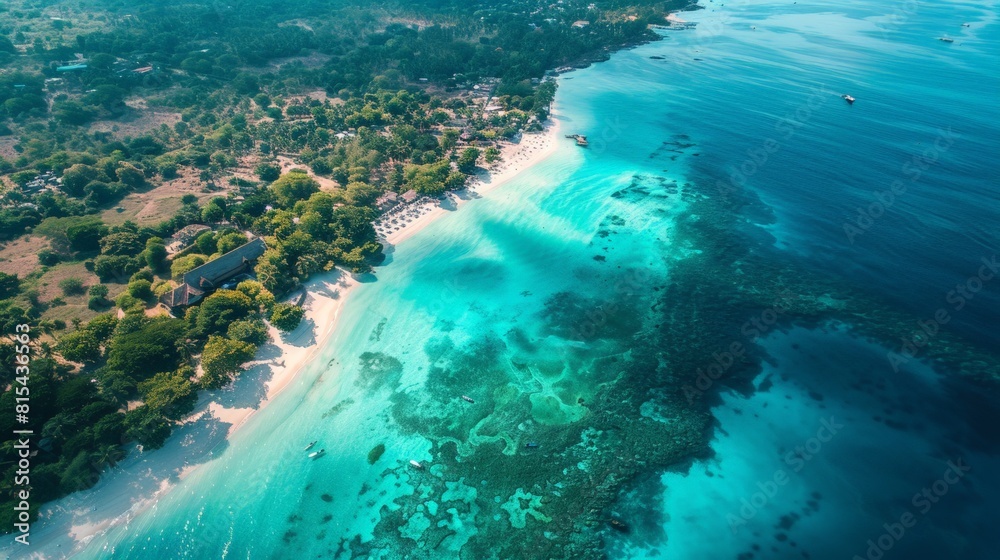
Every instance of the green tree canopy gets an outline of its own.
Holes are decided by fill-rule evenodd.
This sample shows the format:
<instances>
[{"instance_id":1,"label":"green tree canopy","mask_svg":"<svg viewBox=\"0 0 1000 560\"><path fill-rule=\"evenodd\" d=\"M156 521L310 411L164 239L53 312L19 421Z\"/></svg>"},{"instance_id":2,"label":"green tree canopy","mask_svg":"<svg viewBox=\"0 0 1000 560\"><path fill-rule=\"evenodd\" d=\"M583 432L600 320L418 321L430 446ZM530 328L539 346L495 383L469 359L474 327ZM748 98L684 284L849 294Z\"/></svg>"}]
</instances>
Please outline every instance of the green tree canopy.
<instances>
[{"instance_id":1,"label":"green tree canopy","mask_svg":"<svg viewBox=\"0 0 1000 560\"><path fill-rule=\"evenodd\" d=\"M243 319L258 308L246 294L239 291L233 290L220 289L204 300L197 309L192 327L192 334L199 338L227 332L229 324L237 320Z\"/></svg>"},{"instance_id":2,"label":"green tree canopy","mask_svg":"<svg viewBox=\"0 0 1000 560\"><path fill-rule=\"evenodd\" d=\"M20 280L16 274L11 274L0 272L0 300L9 298L18 294L20 287Z\"/></svg>"},{"instance_id":3,"label":"green tree canopy","mask_svg":"<svg viewBox=\"0 0 1000 560\"><path fill-rule=\"evenodd\" d=\"M135 257L143 250L144 246L140 238L136 233L125 231L111 233L100 239L100 245L102 254L112 256L122 256Z\"/></svg>"},{"instance_id":4,"label":"green tree canopy","mask_svg":"<svg viewBox=\"0 0 1000 560\"><path fill-rule=\"evenodd\" d=\"M193 410L197 398L196 389L190 378L193 374L193 370L186 366L176 371L159 373L149 379L138 384L138 390L146 406L170 419L178 419Z\"/></svg>"},{"instance_id":5,"label":"green tree canopy","mask_svg":"<svg viewBox=\"0 0 1000 560\"><path fill-rule=\"evenodd\" d=\"M265 323L259 319L245 319L235 321L230 324L227 330L227 338L241 341L249 343L259 347L267 341L269 336Z\"/></svg>"},{"instance_id":6,"label":"green tree canopy","mask_svg":"<svg viewBox=\"0 0 1000 560\"><path fill-rule=\"evenodd\" d=\"M274 305L270 319L273 325L280 330L286 332L290 332L296 329L304 316L304 310L300 307L295 305L284 303L278 303Z\"/></svg>"},{"instance_id":7,"label":"green tree canopy","mask_svg":"<svg viewBox=\"0 0 1000 560\"><path fill-rule=\"evenodd\" d=\"M179 280L183 275L206 262L206 256L198 254L191 254L175 258L171 263L171 275L175 280Z\"/></svg>"},{"instance_id":8,"label":"green tree canopy","mask_svg":"<svg viewBox=\"0 0 1000 560\"><path fill-rule=\"evenodd\" d=\"M218 388L224 386L230 382L240 370L240 366L254 357L256 346L247 342L229 339L219 336L210 336L202 354L202 366L205 374L201 379L201 384L207 388Z\"/></svg>"},{"instance_id":9,"label":"green tree canopy","mask_svg":"<svg viewBox=\"0 0 1000 560\"><path fill-rule=\"evenodd\" d=\"M125 417L126 434L129 438L137 441L145 447L151 449L162 447L171 431L171 423L160 413L145 404L128 412Z\"/></svg>"},{"instance_id":10,"label":"green tree canopy","mask_svg":"<svg viewBox=\"0 0 1000 560\"><path fill-rule=\"evenodd\" d=\"M66 359L74 362L89 363L96 363L100 358L100 341L93 331L85 328L63 335L56 346L56 350Z\"/></svg>"},{"instance_id":11,"label":"green tree canopy","mask_svg":"<svg viewBox=\"0 0 1000 560\"><path fill-rule=\"evenodd\" d=\"M458 160L457 165L459 170L464 173L469 174L473 173L475 170L476 164L480 155L480 150L474 147L469 147L464 150Z\"/></svg>"},{"instance_id":12,"label":"green tree canopy","mask_svg":"<svg viewBox=\"0 0 1000 560\"><path fill-rule=\"evenodd\" d=\"M314 193L319 191L319 184L305 173L300 171L292 171L283 175L272 184L270 188L277 204L283 207L290 207L300 200L306 200Z\"/></svg>"},{"instance_id":13,"label":"green tree canopy","mask_svg":"<svg viewBox=\"0 0 1000 560\"><path fill-rule=\"evenodd\" d=\"M185 336L186 330L183 320L159 317L152 319L144 319L141 327L133 332L117 334L112 338L108 355L107 366L111 369L123 372L138 380L143 380L157 373L176 369L181 356L178 346Z\"/></svg>"},{"instance_id":14,"label":"green tree canopy","mask_svg":"<svg viewBox=\"0 0 1000 560\"><path fill-rule=\"evenodd\" d=\"M167 252L162 238L158 237L152 237L147 240L144 255L147 264L153 271L163 271L166 267L166 262Z\"/></svg>"}]
</instances>

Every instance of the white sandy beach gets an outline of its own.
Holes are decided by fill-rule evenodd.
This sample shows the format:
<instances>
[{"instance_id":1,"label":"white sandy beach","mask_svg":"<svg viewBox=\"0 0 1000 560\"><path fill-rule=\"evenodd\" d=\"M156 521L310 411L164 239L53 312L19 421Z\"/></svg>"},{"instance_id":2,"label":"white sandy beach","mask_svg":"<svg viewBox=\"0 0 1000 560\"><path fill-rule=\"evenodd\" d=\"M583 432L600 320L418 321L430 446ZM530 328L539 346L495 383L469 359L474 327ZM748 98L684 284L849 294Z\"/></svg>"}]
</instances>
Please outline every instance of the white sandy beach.
<instances>
[{"instance_id":1,"label":"white sandy beach","mask_svg":"<svg viewBox=\"0 0 1000 560\"><path fill-rule=\"evenodd\" d=\"M376 229L383 241L391 245L397 245L440 217L458 208L470 200L491 191L552 154L557 145L558 131L559 125L557 120L551 118L542 132L523 134L519 143L505 143L501 148L501 159L487 168L485 172L471 179L466 192L448 193L443 201L432 200L399 208L388 218L384 217L376 223Z\"/></svg>"},{"instance_id":2,"label":"white sandy beach","mask_svg":"<svg viewBox=\"0 0 1000 560\"><path fill-rule=\"evenodd\" d=\"M202 395L194 411L173 433L162 449L143 452L134 447L126 459L104 475L95 487L44 505L37 520L32 526L30 552L18 544L4 544L3 553L9 558L67 558L83 548L96 535L116 526L126 524L137 515L152 506L182 479L203 464L216 458L215 450L224 450L227 439L282 391L325 343L334 330L349 291L360 283L343 273L337 272L317 277L306 284L305 319L296 331L282 336L272 327L271 341L259 350L256 358L229 388ZM496 188L552 153L557 145L558 126L553 118L543 132L522 135L520 143L503 145L501 160L474 179L463 193L449 193L444 200L410 204L399 212L397 224L390 230L384 227L380 236L385 243L396 245L415 234L428 224L474 198Z\"/></svg>"},{"instance_id":3,"label":"white sandy beach","mask_svg":"<svg viewBox=\"0 0 1000 560\"><path fill-rule=\"evenodd\" d=\"M256 358L230 387L202 395L193 412L173 433L163 448L142 453L135 446L124 461L103 476L95 487L44 505L38 519L32 526L30 554L19 544L5 544L4 552L8 558L65 558L82 548L93 536L114 526L127 523L136 515L151 506L178 482L202 464L215 459L215 452L236 430L277 396L322 346L335 327L348 293L359 282L338 271L317 277L306 284L308 295L304 305L306 313L301 325L293 332L283 335L271 326L271 341L259 349Z\"/></svg>"}]
</instances>

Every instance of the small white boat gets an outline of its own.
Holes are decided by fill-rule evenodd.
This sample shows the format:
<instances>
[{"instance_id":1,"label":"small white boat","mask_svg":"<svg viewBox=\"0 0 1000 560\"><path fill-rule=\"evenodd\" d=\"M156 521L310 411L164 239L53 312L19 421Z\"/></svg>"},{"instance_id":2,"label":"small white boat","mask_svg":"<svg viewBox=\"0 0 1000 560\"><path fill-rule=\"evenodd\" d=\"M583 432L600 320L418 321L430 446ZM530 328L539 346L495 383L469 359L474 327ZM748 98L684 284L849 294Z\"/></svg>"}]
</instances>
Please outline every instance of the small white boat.
<instances>
[{"instance_id":1,"label":"small white boat","mask_svg":"<svg viewBox=\"0 0 1000 560\"><path fill-rule=\"evenodd\" d=\"M326 454L325 453L325 449L323 449L311 453L307 456L311 459L316 459L321 457Z\"/></svg>"},{"instance_id":2,"label":"small white boat","mask_svg":"<svg viewBox=\"0 0 1000 560\"><path fill-rule=\"evenodd\" d=\"M421 470L425 469L422 463L418 461L414 460L410 460L409 463L412 466L417 469Z\"/></svg>"},{"instance_id":3,"label":"small white boat","mask_svg":"<svg viewBox=\"0 0 1000 560\"><path fill-rule=\"evenodd\" d=\"M305 445L304 451L307 451L314 447L314 446L317 442L318 441L313 441L306 446Z\"/></svg>"},{"instance_id":4,"label":"small white boat","mask_svg":"<svg viewBox=\"0 0 1000 560\"><path fill-rule=\"evenodd\" d=\"M462 395L461 398L465 401L471 403L475 403L475 402L472 398L465 395Z\"/></svg>"},{"instance_id":5,"label":"small white boat","mask_svg":"<svg viewBox=\"0 0 1000 560\"><path fill-rule=\"evenodd\" d=\"M852 104L855 102L855 98L852 96L848 94L844 94L843 96L842 94L842 98L850 104Z\"/></svg>"},{"instance_id":6,"label":"small white boat","mask_svg":"<svg viewBox=\"0 0 1000 560\"><path fill-rule=\"evenodd\" d=\"M953 43L954 41L954 39L947 37L943 37L939 38L940 41L948 43Z\"/></svg>"}]
</instances>

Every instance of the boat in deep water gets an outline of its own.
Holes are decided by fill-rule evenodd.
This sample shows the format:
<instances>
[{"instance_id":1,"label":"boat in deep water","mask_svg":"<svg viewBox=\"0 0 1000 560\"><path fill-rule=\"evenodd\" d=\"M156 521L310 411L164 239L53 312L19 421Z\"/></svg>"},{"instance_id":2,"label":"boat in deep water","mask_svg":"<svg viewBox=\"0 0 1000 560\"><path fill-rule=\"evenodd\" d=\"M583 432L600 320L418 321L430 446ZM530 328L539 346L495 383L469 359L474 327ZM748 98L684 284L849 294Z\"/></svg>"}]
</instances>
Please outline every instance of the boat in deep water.
<instances>
[{"instance_id":1,"label":"boat in deep water","mask_svg":"<svg viewBox=\"0 0 1000 560\"><path fill-rule=\"evenodd\" d=\"M849 94L845 94L841 96L844 100L848 102L848 104L852 104L855 102L855 98Z\"/></svg>"}]
</instances>

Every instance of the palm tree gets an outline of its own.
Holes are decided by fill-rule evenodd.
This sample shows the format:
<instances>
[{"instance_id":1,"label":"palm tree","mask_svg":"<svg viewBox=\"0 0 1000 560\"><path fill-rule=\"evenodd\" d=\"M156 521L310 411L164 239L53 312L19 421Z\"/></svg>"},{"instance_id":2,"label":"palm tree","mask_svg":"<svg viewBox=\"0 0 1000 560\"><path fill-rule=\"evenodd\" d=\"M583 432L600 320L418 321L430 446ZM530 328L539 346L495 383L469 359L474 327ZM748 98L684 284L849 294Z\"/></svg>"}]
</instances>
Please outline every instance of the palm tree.
<instances>
[{"instance_id":1,"label":"palm tree","mask_svg":"<svg viewBox=\"0 0 1000 560\"><path fill-rule=\"evenodd\" d=\"M44 424L42 431L42 438L50 438L58 442L62 442L66 440L66 434L72 431L76 424L72 414L63 412L55 415Z\"/></svg>"},{"instance_id":2,"label":"palm tree","mask_svg":"<svg viewBox=\"0 0 1000 560\"><path fill-rule=\"evenodd\" d=\"M119 445L106 445L91 455L91 459L98 471L103 469L105 465L113 467L125 457L125 452Z\"/></svg>"}]
</instances>

